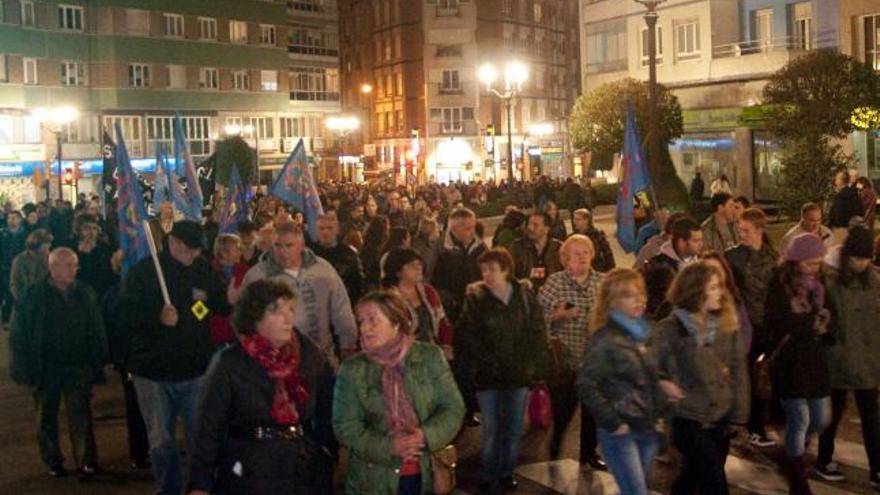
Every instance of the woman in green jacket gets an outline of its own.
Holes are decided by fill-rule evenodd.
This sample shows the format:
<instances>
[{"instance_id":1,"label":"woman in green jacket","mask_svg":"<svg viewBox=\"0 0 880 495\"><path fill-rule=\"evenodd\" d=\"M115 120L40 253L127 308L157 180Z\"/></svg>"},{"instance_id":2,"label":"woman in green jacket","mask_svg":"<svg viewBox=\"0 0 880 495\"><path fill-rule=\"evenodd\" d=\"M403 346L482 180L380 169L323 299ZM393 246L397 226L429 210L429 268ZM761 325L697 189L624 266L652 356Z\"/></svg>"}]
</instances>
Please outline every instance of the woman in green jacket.
<instances>
[{"instance_id":1,"label":"woman in green jacket","mask_svg":"<svg viewBox=\"0 0 880 495\"><path fill-rule=\"evenodd\" d=\"M345 491L349 494L398 494L402 495L430 493L432 488L430 454L443 448L452 441L461 426L464 413L463 401L441 349L435 345L416 341L409 331L408 309L399 295L385 291L375 291L362 298L357 306L362 352L346 360L338 371L333 404L333 427L339 442L348 448L350 457L346 474Z\"/></svg>"}]
</instances>

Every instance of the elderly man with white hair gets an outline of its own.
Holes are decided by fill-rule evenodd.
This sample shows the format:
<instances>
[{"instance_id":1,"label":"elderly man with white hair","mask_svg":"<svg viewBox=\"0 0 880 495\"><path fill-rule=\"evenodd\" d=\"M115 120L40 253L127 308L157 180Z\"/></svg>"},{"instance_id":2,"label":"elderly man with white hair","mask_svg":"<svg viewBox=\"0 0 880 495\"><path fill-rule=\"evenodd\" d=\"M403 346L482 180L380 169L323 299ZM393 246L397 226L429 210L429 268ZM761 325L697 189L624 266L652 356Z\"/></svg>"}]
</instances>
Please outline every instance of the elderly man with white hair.
<instances>
[{"instance_id":1,"label":"elderly man with white hair","mask_svg":"<svg viewBox=\"0 0 880 495\"><path fill-rule=\"evenodd\" d=\"M59 443L58 417L61 401L65 403L71 439L73 461L81 478L92 476L97 470L97 451L94 437L91 407L91 386L103 380L103 367L107 360L107 343L101 311L95 294L91 287L76 280L78 261L76 253L68 248L57 248L49 254L49 277L29 288L20 302L10 340L12 355L11 375L14 381L33 388L38 410L38 440L40 455L51 477L61 477L66 473Z\"/></svg>"}]
</instances>

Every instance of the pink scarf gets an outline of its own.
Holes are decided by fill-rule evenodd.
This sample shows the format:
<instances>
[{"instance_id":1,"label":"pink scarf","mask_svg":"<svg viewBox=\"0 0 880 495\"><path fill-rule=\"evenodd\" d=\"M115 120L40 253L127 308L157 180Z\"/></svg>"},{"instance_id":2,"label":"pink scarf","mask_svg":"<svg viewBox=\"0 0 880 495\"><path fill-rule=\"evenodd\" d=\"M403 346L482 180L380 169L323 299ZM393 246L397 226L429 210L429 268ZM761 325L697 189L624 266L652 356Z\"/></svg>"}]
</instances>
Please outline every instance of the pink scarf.
<instances>
[{"instance_id":1,"label":"pink scarf","mask_svg":"<svg viewBox=\"0 0 880 495\"><path fill-rule=\"evenodd\" d=\"M404 360L414 341L414 337L400 333L397 338L381 347L364 353L372 360L382 366L382 383L384 395L385 417L393 438L409 434L420 425L405 387L404 375L405 371Z\"/></svg>"}]
</instances>

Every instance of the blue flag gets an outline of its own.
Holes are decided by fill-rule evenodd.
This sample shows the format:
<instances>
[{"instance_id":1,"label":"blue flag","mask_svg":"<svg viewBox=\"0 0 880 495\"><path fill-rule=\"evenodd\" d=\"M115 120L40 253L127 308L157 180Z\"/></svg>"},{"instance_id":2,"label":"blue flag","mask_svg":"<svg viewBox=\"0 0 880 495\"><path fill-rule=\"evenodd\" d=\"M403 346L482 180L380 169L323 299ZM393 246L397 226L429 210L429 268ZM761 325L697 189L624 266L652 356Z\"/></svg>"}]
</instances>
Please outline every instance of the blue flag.
<instances>
[{"instance_id":1,"label":"blue flag","mask_svg":"<svg viewBox=\"0 0 880 495\"><path fill-rule=\"evenodd\" d=\"M153 183L154 187L152 199L153 210L158 213L160 206L164 201L169 200L171 195L169 178L167 166L167 161L162 148L162 143L156 142L156 166L154 179Z\"/></svg>"},{"instance_id":2,"label":"blue flag","mask_svg":"<svg viewBox=\"0 0 880 495\"><path fill-rule=\"evenodd\" d=\"M124 277L136 263L150 255L148 242L142 221L147 218L147 214L140 188L130 161L120 124L116 122L115 127L116 136L117 200L117 207L119 242L123 255L122 273Z\"/></svg>"},{"instance_id":3,"label":"blue flag","mask_svg":"<svg viewBox=\"0 0 880 495\"><path fill-rule=\"evenodd\" d=\"M313 240L317 238L316 225L318 218L324 214L315 182L308 164L303 140L300 139L275 181L269 189L269 193L292 205L303 213Z\"/></svg>"},{"instance_id":4,"label":"blue flag","mask_svg":"<svg viewBox=\"0 0 880 495\"><path fill-rule=\"evenodd\" d=\"M229 176L229 182L226 190L224 204L219 223L219 229L220 233L234 233L239 223L247 218L247 211L246 192L241 181L237 166L232 165Z\"/></svg>"},{"instance_id":5,"label":"blue flag","mask_svg":"<svg viewBox=\"0 0 880 495\"><path fill-rule=\"evenodd\" d=\"M650 187L650 179L647 164L635 124L635 117L632 108L628 106L625 127L623 157L621 161L616 213L617 229L617 240L627 254L634 250L636 238L634 214L634 201L636 194Z\"/></svg>"},{"instance_id":6,"label":"blue flag","mask_svg":"<svg viewBox=\"0 0 880 495\"><path fill-rule=\"evenodd\" d=\"M202 217L201 213L203 206L203 196L189 146L186 140L182 122L179 115L175 114L173 122L174 142L174 154L177 168L183 166L183 171L186 183L186 208L181 210L187 220L191 220L200 222Z\"/></svg>"}]
</instances>

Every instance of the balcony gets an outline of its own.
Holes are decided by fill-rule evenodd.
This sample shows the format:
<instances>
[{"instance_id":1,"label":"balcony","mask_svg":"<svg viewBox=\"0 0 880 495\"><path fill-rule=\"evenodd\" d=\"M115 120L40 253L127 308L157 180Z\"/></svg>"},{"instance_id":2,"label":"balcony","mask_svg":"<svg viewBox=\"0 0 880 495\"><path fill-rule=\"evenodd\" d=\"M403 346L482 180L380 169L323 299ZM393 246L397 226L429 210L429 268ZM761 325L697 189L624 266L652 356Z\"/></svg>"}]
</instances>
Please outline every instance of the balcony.
<instances>
[{"instance_id":1,"label":"balcony","mask_svg":"<svg viewBox=\"0 0 880 495\"><path fill-rule=\"evenodd\" d=\"M338 102L340 98L340 94L337 92L324 92L302 91L290 91L290 99L297 101L323 101Z\"/></svg>"},{"instance_id":2,"label":"balcony","mask_svg":"<svg viewBox=\"0 0 880 495\"><path fill-rule=\"evenodd\" d=\"M763 40L754 40L713 46L712 54L713 59L717 59L729 57L736 57L762 53L767 54L775 52L799 52L808 51L816 48L818 40L814 37L810 38L806 38L790 36L786 36Z\"/></svg>"},{"instance_id":3,"label":"balcony","mask_svg":"<svg viewBox=\"0 0 880 495\"><path fill-rule=\"evenodd\" d=\"M288 52L294 54L330 57L338 57L338 49L319 46L299 45L290 45L288 48Z\"/></svg>"}]
</instances>

